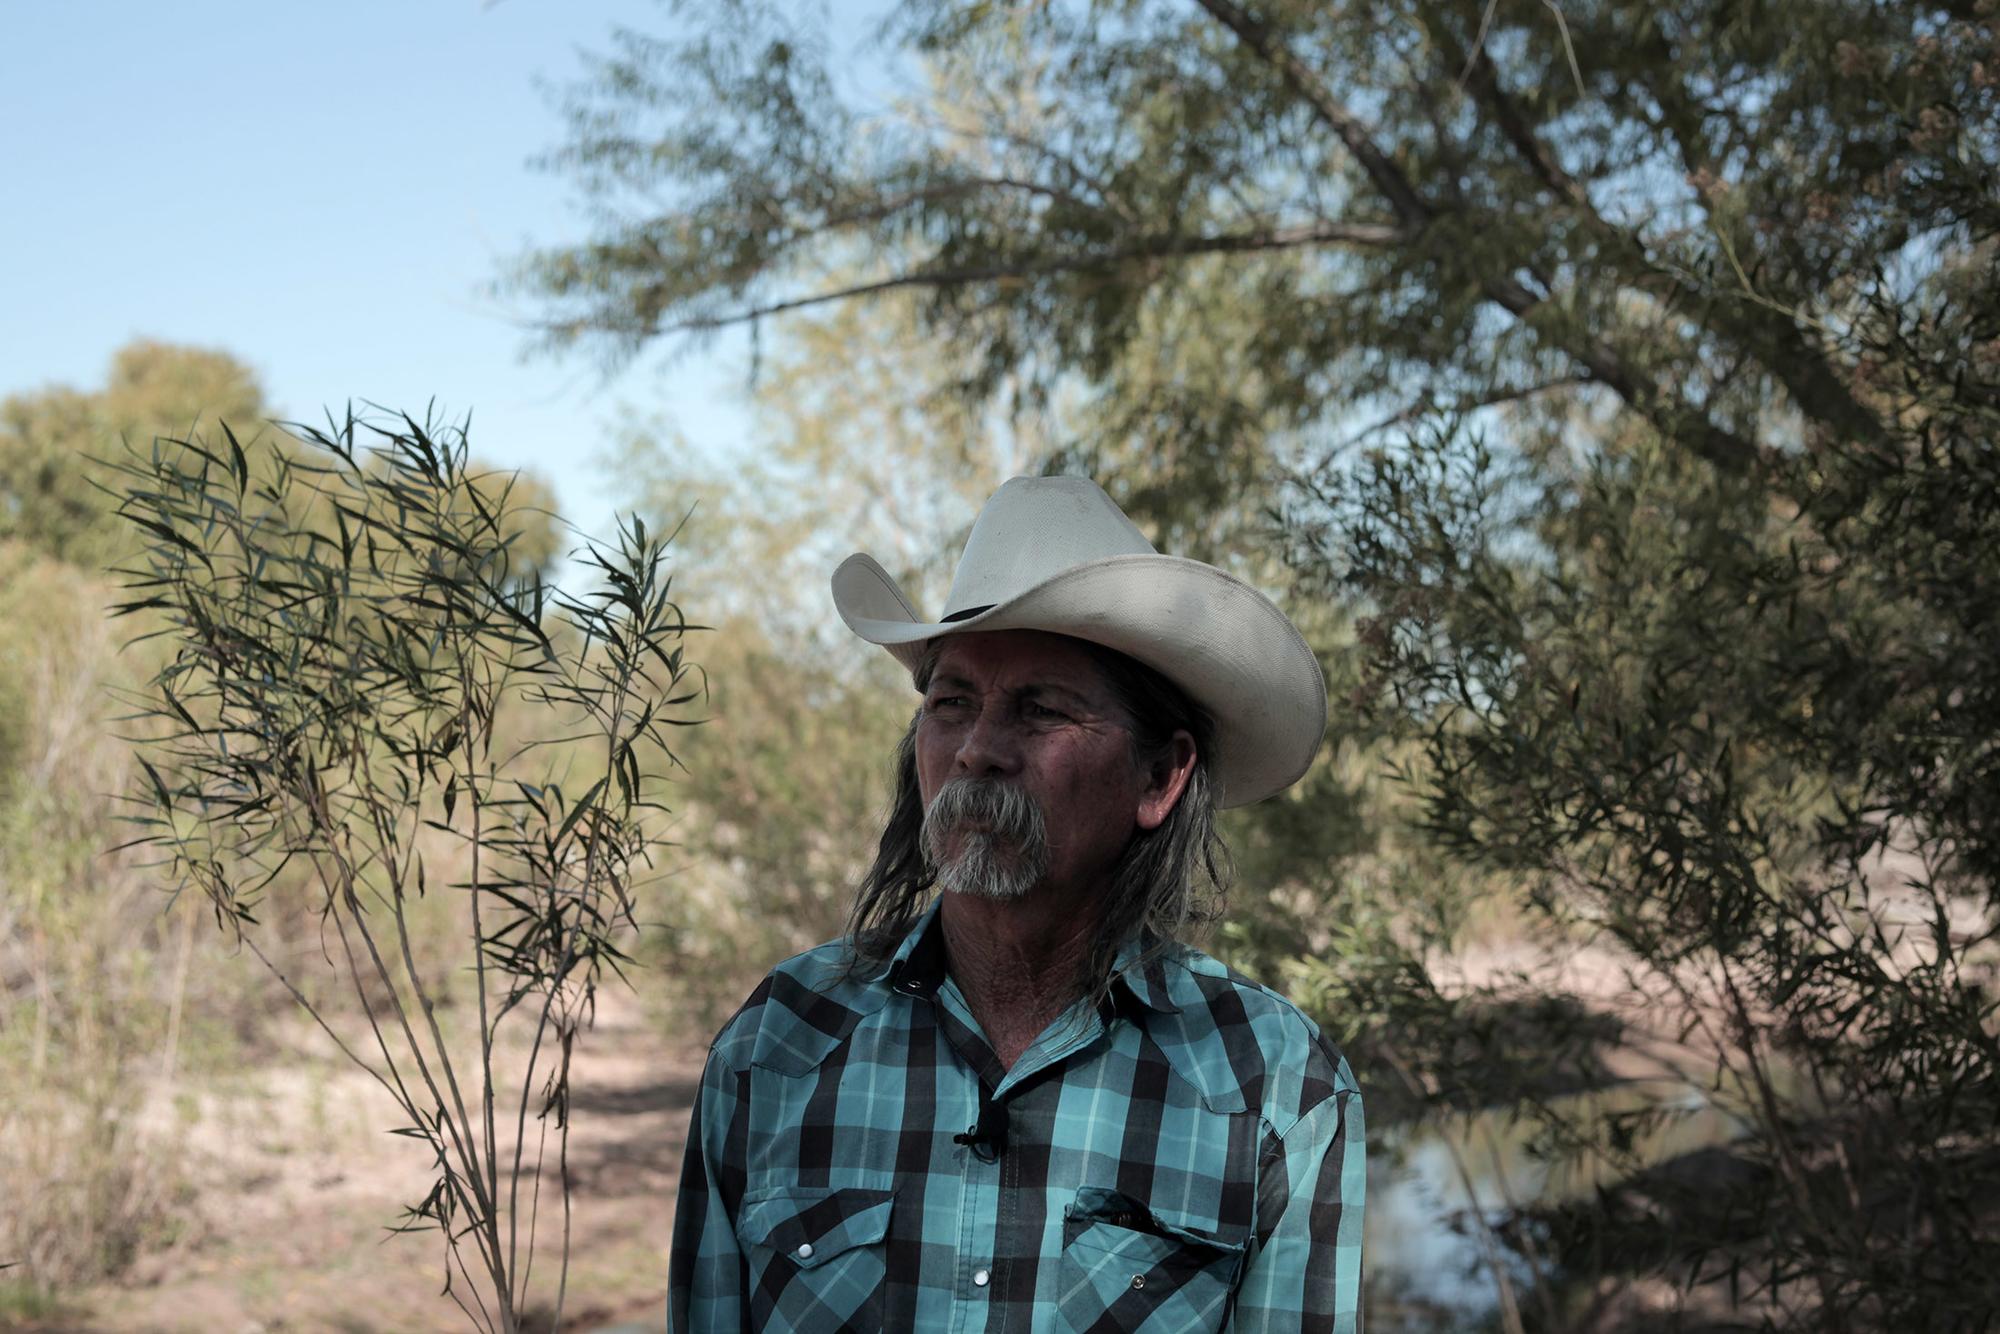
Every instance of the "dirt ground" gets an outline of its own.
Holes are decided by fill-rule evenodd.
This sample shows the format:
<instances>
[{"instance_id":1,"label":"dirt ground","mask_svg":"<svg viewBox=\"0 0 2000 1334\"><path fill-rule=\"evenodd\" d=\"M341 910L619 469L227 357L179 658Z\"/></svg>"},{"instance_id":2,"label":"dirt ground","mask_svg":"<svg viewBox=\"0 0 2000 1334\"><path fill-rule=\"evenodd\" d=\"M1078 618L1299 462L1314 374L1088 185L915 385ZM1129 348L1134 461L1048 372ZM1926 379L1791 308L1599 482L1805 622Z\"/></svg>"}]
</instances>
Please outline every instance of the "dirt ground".
<instances>
[{"instance_id":1,"label":"dirt ground","mask_svg":"<svg viewBox=\"0 0 2000 1334\"><path fill-rule=\"evenodd\" d=\"M434 1180L425 1146L388 1133L398 1114L381 1086L353 1067L305 1019L293 1014L275 1022L284 1035L270 1060L161 1103L149 1116L158 1141L175 1145L186 1188L173 1208L171 1240L144 1253L116 1283L69 1295L61 1315L26 1324L0 1319L0 1334L261 1334L288 1331L340 1334L462 1334L474 1326L442 1290L445 1251L435 1228L398 1236L387 1231ZM702 1068L701 1039L670 1034L630 992L610 987L600 997L596 1025L579 1041L573 1078L570 1168L575 1183L572 1260L561 1328L580 1334L627 1334L664 1328L667 1251L687 1118ZM1446 985L1490 982L1515 973L1555 970L1563 984L1612 1008L1631 999L1618 960L1593 950L1556 957L1509 946L1462 958ZM551 1184L547 1185L532 1290L542 1312L551 1302L561 1220ZM501 1138L511 1134L503 1093ZM365 1048L365 1031L355 1031L350 1045ZM530 1157L538 1124L528 1122ZM501 1085L519 1093L518 1074Z\"/></svg>"},{"instance_id":2,"label":"dirt ground","mask_svg":"<svg viewBox=\"0 0 2000 1334\"><path fill-rule=\"evenodd\" d=\"M472 1326L451 1298L442 1295L445 1250L436 1229L396 1236L385 1230L430 1187L429 1152L420 1142L384 1133L396 1122L394 1105L381 1087L335 1054L324 1036L301 1030L289 1058L167 1113L178 1126L190 1188L173 1221L179 1235L166 1247L142 1256L118 1284L83 1293L62 1318L29 1328L78 1334L260 1334L283 1331L379 1334L466 1330ZM687 1118L702 1066L700 1043L663 1036L628 992L602 995L595 1027L580 1039L573 1072L570 1165L574 1191L572 1259L561 1328L574 1331L664 1327L667 1246ZM545 1184L533 1288L544 1313L551 1302L562 1221L551 1183ZM538 1128L531 1108L527 1136L531 1158Z\"/></svg>"}]
</instances>

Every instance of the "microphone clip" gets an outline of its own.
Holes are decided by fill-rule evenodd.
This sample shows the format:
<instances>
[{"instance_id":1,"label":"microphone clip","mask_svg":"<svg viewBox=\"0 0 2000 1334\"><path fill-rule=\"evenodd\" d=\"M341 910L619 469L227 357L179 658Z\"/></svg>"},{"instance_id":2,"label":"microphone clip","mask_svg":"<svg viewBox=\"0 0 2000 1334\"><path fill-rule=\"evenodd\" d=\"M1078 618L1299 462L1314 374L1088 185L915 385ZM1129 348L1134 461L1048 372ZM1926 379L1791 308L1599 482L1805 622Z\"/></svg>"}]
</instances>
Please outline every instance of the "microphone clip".
<instances>
[{"instance_id":1,"label":"microphone clip","mask_svg":"<svg viewBox=\"0 0 2000 1334\"><path fill-rule=\"evenodd\" d=\"M975 1157L985 1163L995 1162L1004 1149L1009 1131L1009 1115L1005 1104L990 1099L982 1088L978 1121L965 1132L953 1136L953 1142L970 1148Z\"/></svg>"}]
</instances>

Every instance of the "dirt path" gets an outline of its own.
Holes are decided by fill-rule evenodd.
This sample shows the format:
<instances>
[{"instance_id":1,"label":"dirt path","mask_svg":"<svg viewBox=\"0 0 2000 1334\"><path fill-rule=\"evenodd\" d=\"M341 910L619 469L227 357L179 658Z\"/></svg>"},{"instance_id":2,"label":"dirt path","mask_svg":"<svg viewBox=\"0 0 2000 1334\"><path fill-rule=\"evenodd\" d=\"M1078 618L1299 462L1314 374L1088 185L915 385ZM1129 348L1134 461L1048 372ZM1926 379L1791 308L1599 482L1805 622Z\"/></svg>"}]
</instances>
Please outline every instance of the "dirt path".
<instances>
[{"instance_id":1,"label":"dirt path","mask_svg":"<svg viewBox=\"0 0 2000 1334\"><path fill-rule=\"evenodd\" d=\"M242 1087L204 1095L183 1140L192 1185L173 1245L142 1257L119 1284L87 1293L70 1317L35 1328L97 1334L329 1331L339 1334L463 1333L470 1323L442 1289L444 1250L436 1230L397 1236L384 1231L429 1188L428 1150L416 1141L383 1133L394 1123L391 1100L371 1079L328 1056L324 1037L300 1039L301 1060L246 1077ZM688 1113L702 1067L700 1044L667 1038L646 1022L638 1001L623 992L601 999L596 1026L580 1040L572 1082L573 1253L562 1328L581 1332L616 1324L663 1329L668 1237ZM561 1217L548 1182L533 1286L542 1300L551 1300ZM531 1159L538 1125L530 1114L527 1133Z\"/></svg>"}]
</instances>

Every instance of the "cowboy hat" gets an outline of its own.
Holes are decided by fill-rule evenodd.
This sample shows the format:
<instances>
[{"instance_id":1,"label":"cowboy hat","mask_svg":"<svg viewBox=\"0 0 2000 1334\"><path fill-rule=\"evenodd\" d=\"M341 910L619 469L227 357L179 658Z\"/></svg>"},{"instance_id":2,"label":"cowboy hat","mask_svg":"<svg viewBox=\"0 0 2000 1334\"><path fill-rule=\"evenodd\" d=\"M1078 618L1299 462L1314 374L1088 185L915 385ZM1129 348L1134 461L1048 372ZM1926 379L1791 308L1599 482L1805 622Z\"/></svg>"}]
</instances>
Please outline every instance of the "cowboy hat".
<instances>
[{"instance_id":1,"label":"cowboy hat","mask_svg":"<svg viewBox=\"0 0 2000 1334\"><path fill-rule=\"evenodd\" d=\"M1317 659L1286 615L1243 580L1193 559L1160 554L1095 481L1078 477L1017 477L1005 482L980 511L961 555L941 619L921 616L880 564L862 552L848 557L831 577L834 605L849 628L861 638L885 648L914 673L929 641L944 635L1028 628L1080 638L1125 654L1171 679L1214 719L1216 738L1209 764L1219 806L1241 806L1278 792L1301 777L1319 746L1326 722L1326 689Z\"/></svg>"}]
</instances>

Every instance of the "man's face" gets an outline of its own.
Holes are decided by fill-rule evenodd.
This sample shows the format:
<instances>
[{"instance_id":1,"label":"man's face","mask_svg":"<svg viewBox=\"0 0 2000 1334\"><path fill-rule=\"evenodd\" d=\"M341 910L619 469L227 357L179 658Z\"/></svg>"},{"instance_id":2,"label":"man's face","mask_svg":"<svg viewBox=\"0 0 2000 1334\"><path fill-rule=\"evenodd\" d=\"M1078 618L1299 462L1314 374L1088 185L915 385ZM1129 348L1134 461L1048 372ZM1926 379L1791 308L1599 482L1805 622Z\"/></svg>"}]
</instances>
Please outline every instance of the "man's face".
<instances>
[{"instance_id":1,"label":"man's face","mask_svg":"<svg viewBox=\"0 0 2000 1334\"><path fill-rule=\"evenodd\" d=\"M1157 825L1173 805L1135 762L1128 723L1090 654L1071 640L1035 631L997 631L947 637L924 698L917 734L916 755L919 789L927 809L946 818L927 821L927 842L944 887L995 897L1017 897L1039 884L1054 892L1093 893L1137 829ZM1011 787L1039 813L1046 849L1021 846L1014 833L1025 826L955 788L941 805L936 800L947 785L968 778Z\"/></svg>"}]
</instances>

